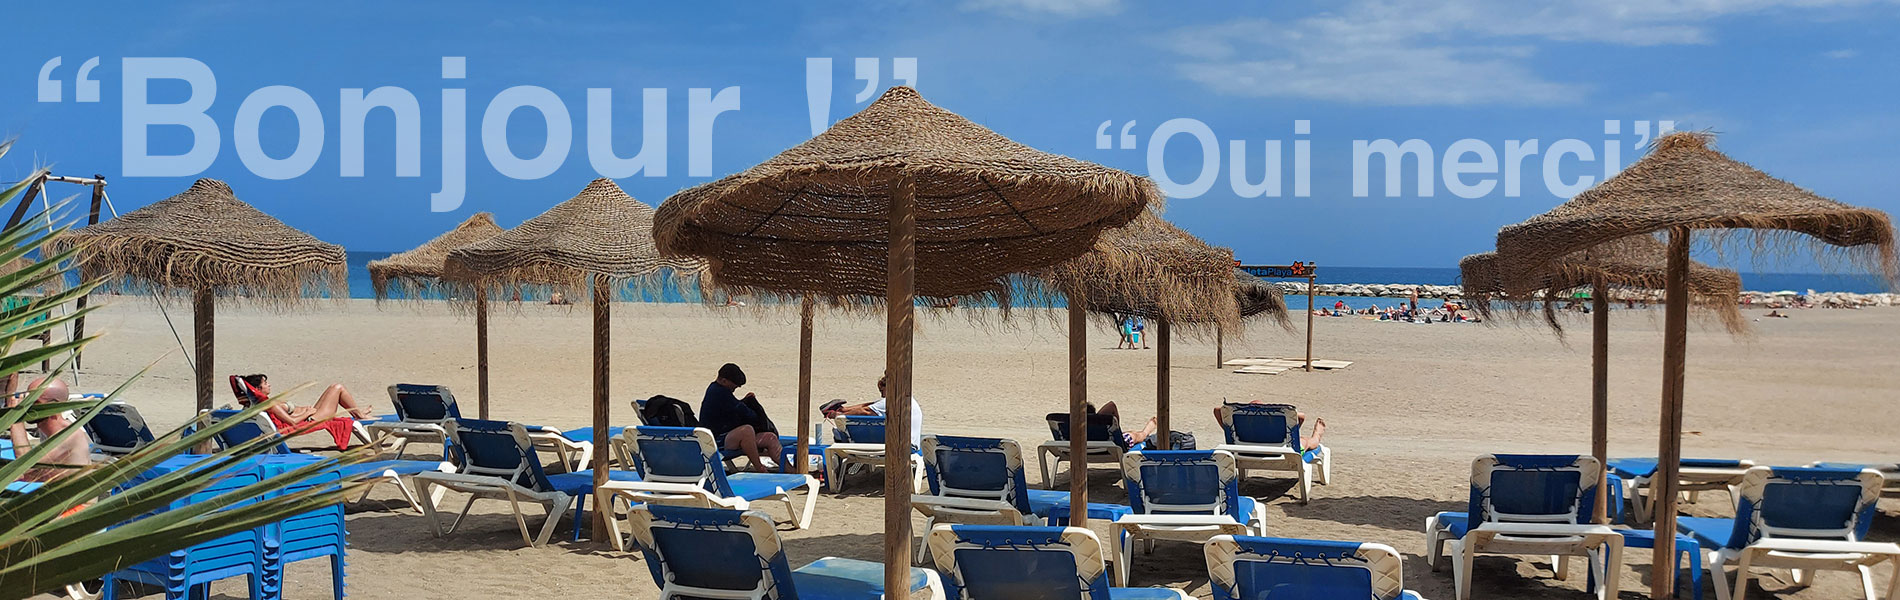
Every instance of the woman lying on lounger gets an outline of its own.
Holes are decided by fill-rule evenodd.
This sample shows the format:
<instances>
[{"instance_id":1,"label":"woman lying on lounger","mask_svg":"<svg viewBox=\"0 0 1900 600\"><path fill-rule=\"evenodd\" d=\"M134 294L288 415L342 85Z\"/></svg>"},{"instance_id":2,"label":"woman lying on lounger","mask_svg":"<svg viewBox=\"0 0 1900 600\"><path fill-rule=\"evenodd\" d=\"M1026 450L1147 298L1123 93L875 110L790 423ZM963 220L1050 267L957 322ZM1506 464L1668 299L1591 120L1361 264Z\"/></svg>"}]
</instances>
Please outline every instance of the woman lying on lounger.
<instances>
[{"instance_id":1,"label":"woman lying on lounger","mask_svg":"<svg viewBox=\"0 0 1900 600\"><path fill-rule=\"evenodd\" d=\"M287 402L280 402L265 411L280 433L294 435L323 430L330 431L339 450L347 448L354 420L372 418L373 414L367 405L359 404L342 384L333 384L324 390L313 406L297 406ZM234 390L243 404L270 399L271 387L267 377L261 373L234 377ZM349 411L347 416L338 417L339 409ZM239 385L247 389L236 389Z\"/></svg>"}]
</instances>

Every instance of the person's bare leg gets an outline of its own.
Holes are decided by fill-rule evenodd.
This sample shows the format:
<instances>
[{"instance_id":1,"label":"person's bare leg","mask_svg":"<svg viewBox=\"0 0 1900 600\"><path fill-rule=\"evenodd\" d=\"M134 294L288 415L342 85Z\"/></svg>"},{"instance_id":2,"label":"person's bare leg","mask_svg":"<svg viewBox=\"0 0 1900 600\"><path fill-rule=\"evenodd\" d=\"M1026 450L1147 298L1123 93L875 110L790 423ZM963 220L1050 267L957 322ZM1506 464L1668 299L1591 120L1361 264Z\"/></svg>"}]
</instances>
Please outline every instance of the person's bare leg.
<instances>
[{"instance_id":1,"label":"person's bare leg","mask_svg":"<svg viewBox=\"0 0 1900 600\"><path fill-rule=\"evenodd\" d=\"M1316 418L1312 436L1302 438L1302 450L1309 450L1317 448L1322 445L1322 440L1326 425L1323 418ZM1306 418L1305 413L1297 413L1301 424L1304 425Z\"/></svg>"},{"instance_id":2,"label":"person's bare leg","mask_svg":"<svg viewBox=\"0 0 1900 600\"><path fill-rule=\"evenodd\" d=\"M759 437L751 425L742 425L730 431L726 436L724 445L726 449L739 449L749 458L749 463L756 468L761 465L759 449Z\"/></svg>"},{"instance_id":3,"label":"person's bare leg","mask_svg":"<svg viewBox=\"0 0 1900 600\"><path fill-rule=\"evenodd\" d=\"M312 412L306 417L307 421L321 422L330 420L336 416L342 397L347 394L339 383L329 387L322 393L316 403L311 406Z\"/></svg>"},{"instance_id":4,"label":"person's bare leg","mask_svg":"<svg viewBox=\"0 0 1900 600\"><path fill-rule=\"evenodd\" d=\"M367 405L359 405L355 400L352 394L342 384L334 384L325 390L323 397L335 396L335 405L350 412L352 417L361 419L373 417L373 413Z\"/></svg>"},{"instance_id":5,"label":"person's bare leg","mask_svg":"<svg viewBox=\"0 0 1900 600\"><path fill-rule=\"evenodd\" d=\"M782 456L782 445L777 434L768 432L757 435L757 442L765 455L776 458ZM762 461L754 460L751 464L753 470L759 472L768 472Z\"/></svg>"},{"instance_id":6,"label":"person's bare leg","mask_svg":"<svg viewBox=\"0 0 1900 600\"><path fill-rule=\"evenodd\" d=\"M1114 401L1109 401L1096 410L1096 414L1111 416L1118 418L1119 414L1117 406Z\"/></svg>"}]
</instances>

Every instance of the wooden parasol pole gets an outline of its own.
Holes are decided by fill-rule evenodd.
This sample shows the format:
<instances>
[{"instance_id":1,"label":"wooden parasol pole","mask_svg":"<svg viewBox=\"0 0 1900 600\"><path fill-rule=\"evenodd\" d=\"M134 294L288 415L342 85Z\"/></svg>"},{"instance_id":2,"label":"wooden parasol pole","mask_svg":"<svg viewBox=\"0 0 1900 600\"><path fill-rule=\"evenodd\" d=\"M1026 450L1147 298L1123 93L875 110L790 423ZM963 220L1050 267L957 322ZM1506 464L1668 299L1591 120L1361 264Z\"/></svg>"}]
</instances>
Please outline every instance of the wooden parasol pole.
<instances>
[{"instance_id":1,"label":"wooden parasol pole","mask_svg":"<svg viewBox=\"0 0 1900 600\"><path fill-rule=\"evenodd\" d=\"M1592 293L1594 316L1593 320L1592 375L1592 453L1600 465L1607 465L1608 358L1609 314L1608 285L1599 277L1593 284ZM1604 466L1599 480L1593 513L1595 524L1606 524L1609 502L1607 482L1608 468Z\"/></svg>"},{"instance_id":2,"label":"wooden parasol pole","mask_svg":"<svg viewBox=\"0 0 1900 600\"><path fill-rule=\"evenodd\" d=\"M1313 372L1313 338L1315 277L1309 274L1307 290L1307 320L1305 366L1305 371ZM1309 270L1313 267L1308 265Z\"/></svg>"},{"instance_id":3,"label":"wooden parasol pole","mask_svg":"<svg viewBox=\"0 0 1900 600\"><path fill-rule=\"evenodd\" d=\"M99 221L100 212L104 193L103 189L105 185L103 175L95 173L94 177L97 183L92 184L92 193L87 221L87 226L96 225ZM71 339L77 340L85 338L85 317L82 313L74 322ZM76 299L75 306L75 311L84 311L88 305L89 295L83 295ZM75 349L72 368L76 371L82 367L82 352ZM43 364L42 371L48 370Z\"/></svg>"},{"instance_id":4,"label":"wooden parasol pole","mask_svg":"<svg viewBox=\"0 0 1900 600\"><path fill-rule=\"evenodd\" d=\"M913 177L903 174L894 183L890 199L890 250L888 263L887 376L885 447L886 457L884 490L885 494L884 585L887 597L906 597L910 588L911 539L910 500L912 481L910 425L912 388L912 340L914 323L915 215Z\"/></svg>"},{"instance_id":5,"label":"wooden parasol pole","mask_svg":"<svg viewBox=\"0 0 1900 600\"><path fill-rule=\"evenodd\" d=\"M1070 460L1070 527L1088 528L1088 463L1087 444L1088 440L1087 395L1087 329L1086 316L1087 298L1078 293L1067 296L1068 333L1070 364L1069 406Z\"/></svg>"},{"instance_id":6,"label":"wooden parasol pole","mask_svg":"<svg viewBox=\"0 0 1900 600\"><path fill-rule=\"evenodd\" d=\"M1677 227L1670 231L1666 266L1662 404L1660 429L1658 471L1652 482L1652 494L1657 503L1655 514L1655 539L1652 580L1652 598L1674 599L1676 570L1675 549L1676 515L1681 452L1688 303L1687 285L1690 233L1687 228Z\"/></svg>"},{"instance_id":7,"label":"wooden parasol pole","mask_svg":"<svg viewBox=\"0 0 1900 600\"><path fill-rule=\"evenodd\" d=\"M1218 325L1216 325L1216 336L1217 340L1216 351L1216 368L1224 367L1224 330Z\"/></svg>"},{"instance_id":8,"label":"wooden parasol pole","mask_svg":"<svg viewBox=\"0 0 1900 600\"><path fill-rule=\"evenodd\" d=\"M1171 330L1169 319L1157 318L1157 340L1158 344L1157 365L1157 437L1160 450L1171 450L1170 408Z\"/></svg>"},{"instance_id":9,"label":"wooden parasol pole","mask_svg":"<svg viewBox=\"0 0 1900 600\"><path fill-rule=\"evenodd\" d=\"M201 287L194 290L194 325L196 408L199 413L211 410L213 405L214 349L214 328L215 314L214 293L209 287Z\"/></svg>"},{"instance_id":10,"label":"wooden parasol pole","mask_svg":"<svg viewBox=\"0 0 1900 600\"><path fill-rule=\"evenodd\" d=\"M814 309L811 296L801 297L801 318L799 347L798 404L799 416L794 469L788 472L803 474L807 472L809 463L809 451L811 424L811 386L813 351L814 317ZM887 399L887 411L890 403Z\"/></svg>"},{"instance_id":11,"label":"wooden parasol pole","mask_svg":"<svg viewBox=\"0 0 1900 600\"><path fill-rule=\"evenodd\" d=\"M490 388L489 384L488 343L488 300L486 287L477 285L475 292L475 321L477 341L478 417L483 420L489 419L489 398Z\"/></svg>"},{"instance_id":12,"label":"wooden parasol pole","mask_svg":"<svg viewBox=\"0 0 1900 600\"><path fill-rule=\"evenodd\" d=\"M608 433L609 410L610 312L610 287L608 277L596 275L593 282L592 314L593 336L593 399L592 438L594 446L591 463L593 486L594 516L592 520L592 537L596 540L605 540L618 533L608 531L605 517L610 505L601 490L608 480L608 456L611 443Z\"/></svg>"}]
</instances>

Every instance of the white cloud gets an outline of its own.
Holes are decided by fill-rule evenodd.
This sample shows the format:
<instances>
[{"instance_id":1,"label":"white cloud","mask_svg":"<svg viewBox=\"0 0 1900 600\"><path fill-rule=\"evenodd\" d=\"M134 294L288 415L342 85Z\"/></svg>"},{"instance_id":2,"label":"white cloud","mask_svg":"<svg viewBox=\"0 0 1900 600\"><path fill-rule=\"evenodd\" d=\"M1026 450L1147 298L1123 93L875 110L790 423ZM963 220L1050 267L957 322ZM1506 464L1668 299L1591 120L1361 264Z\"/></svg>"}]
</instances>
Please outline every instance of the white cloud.
<instances>
[{"instance_id":1,"label":"white cloud","mask_svg":"<svg viewBox=\"0 0 1900 600\"><path fill-rule=\"evenodd\" d=\"M968 0L962 4L965 9L976 10L986 10L1019 15L1044 15L1070 18L1107 15L1118 13L1123 8L1121 0Z\"/></svg>"},{"instance_id":2,"label":"white cloud","mask_svg":"<svg viewBox=\"0 0 1900 600\"><path fill-rule=\"evenodd\" d=\"M1646 46L1716 43L1709 21L1722 17L1818 9L1835 9L1880 3L1892 4L1892 0L1575 0L1556 3L1523 2L1516 0L1352 0L1333 12L1285 20L1256 19L1178 29L1163 35L1162 44L1185 59L1177 68L1184 77L1220 93L1244 96L1306 98L1376 105L1547 105L1582 101L1591 89L1587 84L1552 80L1530 66L1542 43L1587 43Z\"/></svg>"},{"instance_id":3,"label":"white cloud","mask_svg":"<svg viewBox=\"0 0 1900 600\"><path fill-rule=\"evenodd\" d=\"M1822 55L1827 58L1834 59L1849 59L1857 57L1860 51L1853 49L1837 49L1825 52Z\"/></svg>"}]
</instances>

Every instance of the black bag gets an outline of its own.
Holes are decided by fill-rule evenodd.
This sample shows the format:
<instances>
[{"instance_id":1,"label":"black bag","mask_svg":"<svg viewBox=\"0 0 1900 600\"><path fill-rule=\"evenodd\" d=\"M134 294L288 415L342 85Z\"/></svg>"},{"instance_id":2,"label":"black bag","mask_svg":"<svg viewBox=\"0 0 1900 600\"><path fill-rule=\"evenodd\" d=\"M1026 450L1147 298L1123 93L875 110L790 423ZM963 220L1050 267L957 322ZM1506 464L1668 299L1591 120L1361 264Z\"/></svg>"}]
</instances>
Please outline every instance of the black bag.
<instances>
[{"instance_id":1,"label":"black bag","mask_svg":"<svg viewBox=\"0 0 1900 600\"><path fill-rule=\"evenodd\" d=\"M1170 434L1170 449L1175 450L1196 450L1197 446L1195 438L1189 433L1178 431L1172 431Z\"/></svg>"},{"instance_id":2,"label":"black bag","mask_svg":"<svg viewBox=\"0 0 1900 600\"><path fill-rule=\"evenodd\" d=\"M767 415L765 410L759 401L754 397L749 397L740 401L750 408L757 416L756 422L748 423L753 426L756 433L770 433L777 434L778 430L775 425Z\"/></svg>"},{"instance_id":3,"label":"black bag","mask_svg":"<svg viewBox=\"0 0 1900 600\"><path fill-rule=\"evenodd\" d=\"M685 427L699 427L699 422L690 405L680 400L661 395L655 395L647 400L641 412L642 421L646 424L652 426Z\"/></svg>"}]
</instances>

